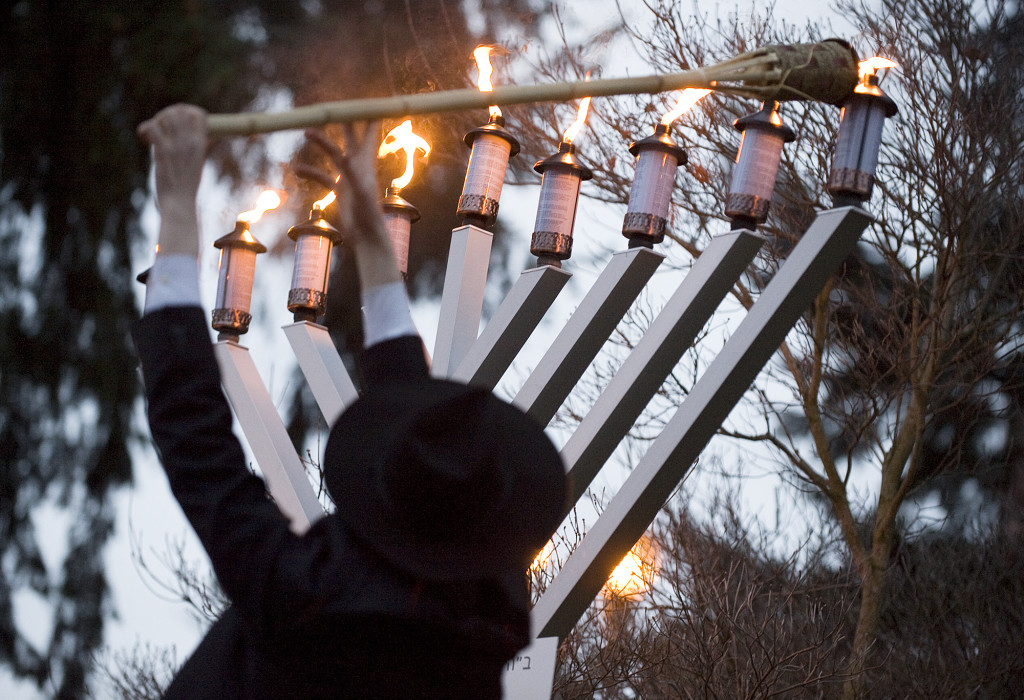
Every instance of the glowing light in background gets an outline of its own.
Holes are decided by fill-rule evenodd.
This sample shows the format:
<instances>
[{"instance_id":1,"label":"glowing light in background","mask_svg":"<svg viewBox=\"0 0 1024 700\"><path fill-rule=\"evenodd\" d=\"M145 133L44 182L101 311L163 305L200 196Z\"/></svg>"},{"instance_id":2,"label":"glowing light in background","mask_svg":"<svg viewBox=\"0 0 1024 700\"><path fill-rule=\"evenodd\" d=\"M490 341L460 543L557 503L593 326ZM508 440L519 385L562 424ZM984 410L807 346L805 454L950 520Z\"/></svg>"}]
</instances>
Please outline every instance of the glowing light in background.
<instances>
[{"instance_id":1,"label":"glowing light in background","mask_svg":"<svg viewBox=\"0 0 1024 700\"><path fill-rule=\"evenodd\" d=\"M606 597L622 599L632 599L641 597L651 588L658 568L655 547L650 539L645 537L636 543L611 573L603 589Z\"/></svg>"}]
</instances>

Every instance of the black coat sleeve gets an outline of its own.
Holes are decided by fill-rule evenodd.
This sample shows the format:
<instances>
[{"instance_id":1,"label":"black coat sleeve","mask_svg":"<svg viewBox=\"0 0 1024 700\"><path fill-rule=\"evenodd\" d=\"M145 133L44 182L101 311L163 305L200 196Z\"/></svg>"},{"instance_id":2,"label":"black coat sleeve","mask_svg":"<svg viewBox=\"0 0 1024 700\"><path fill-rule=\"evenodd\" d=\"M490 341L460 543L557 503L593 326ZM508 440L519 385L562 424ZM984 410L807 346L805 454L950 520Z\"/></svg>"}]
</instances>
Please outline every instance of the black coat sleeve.
<instances>
[{"instance_id":1,"label":"black coat sleeve","mask_svg":"<svg viewBox=\"0 0 1024 700\"><path fill-rule=\"evenodd\" d=\"M278 507L268 498L264 482L247 469L244 452L232 429L232 414L222 390L220 374L203 313L199 307L170 307L144 315L133 331L142 367L151 433L173 493L206 550L222 588L243 613L273 624L272 619L293 622L313 613L339 592L338 572L351 568L360 555L353 551L346 534L326 517L302 536L295 535ZM420 337L406 336L382 342L364 352L360 364L368 391L395 381L426 376L428 371Z\"/></svg>"},{"instance_id":2,"label":"black coat sleeve","mask_svg":"<svg viewBox=\"0 0 1024 700\"><path fill-rule=\"evenodd\" d=\"M375 344L361 353L359 364L365 389L369 391L396 382L409 382L428 378L429 372L422 340L419 336L401 336Z\"/></svg>"},{"instance_id":3,"label":"black coat sleeve","mask_svg":"<svg viewBox=\"0 0 1024 700\"><path fill-rule=\"evenodd\" d=\"M241 445L232 430L232 415L220 385L220 374L200 307L170 307L145 315L136 325L134 336L142 367L152 436L175 496L208 553L222 587L230 599L244 609L259 609L273 584L277 560L288 550L305 549L315 545L314 541L302 545L275 504L268 499L264 482L249 471Z\"/></svg>"}]
</instances>

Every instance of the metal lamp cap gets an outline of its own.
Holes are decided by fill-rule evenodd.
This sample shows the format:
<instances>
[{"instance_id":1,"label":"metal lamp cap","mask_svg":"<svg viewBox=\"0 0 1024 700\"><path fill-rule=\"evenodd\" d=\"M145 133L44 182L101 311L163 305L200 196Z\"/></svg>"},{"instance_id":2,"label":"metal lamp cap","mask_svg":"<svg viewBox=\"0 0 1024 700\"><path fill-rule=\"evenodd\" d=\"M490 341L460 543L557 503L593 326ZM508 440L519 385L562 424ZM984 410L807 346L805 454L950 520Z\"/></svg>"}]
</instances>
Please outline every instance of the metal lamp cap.
<instances>
[{"instance_id":1,"label":"metal lamp cap","mask_svg":"<svg viewBox=\"0 0 1024 700\"><path fill-rule=\"evenodd\" d=\"M658 122L652 135L632 143L628 148L629 152L635 156L645 150L659 150L673 155L677 161L677 166L682 166L688 163L686 152L673 141L670 135L672 126Z\"/></svg>"},{"instance_id":2,"label":"metal lamp cap","mask_svg":"<svg viewBox=\"0 0 1024 700\"><path fill-rule=\"evenodd\" d=\"M518 140L508 131L504 128L505 122L503 117L498 116L496 117L491 117L487 124L473 129L466 133L464 140L467 146L472 147L473 143L479 136L487 134L499 137L509 142L510 146L509 158L516 156L520 151L521 146Z\"/></svg>"},{"instance_id":3,"label":"metal lamp cap","mask_svg":"<svg viewBox=\"0 0 1024 700\"><path fill-rule=\"evenodd\" d=\"M884 109L886 118L894 116L898 113L898 107L895 102L880 88L878 76L873 74L868 76L856 89L844 105L858 99L866 99L877 102Z\"/></svg>"},{"instance_id":4,"label":"metal lamp cap","mask_svg":"<svg viewBox=\"0 0 1024 700\"><path fill-rule=\"evenodd\" d=\"M412 204L400 196L400 189L389 186L386 190L382 205L385 210L398 211L405 213L409 217L411 224L420 220L421 216L417 208Z\"/></svg>"},{"instance_id":5,"label":"metal lamp cap","mask_svg":"<svg viewBox=\"0 0 1024 700\"><path fill-rule=\"evenodd\" d=\"M775 101L767 101L762 104L761 109L754 113L740 118L733 122L734 128L741 132L751 128L773 131L780 134L786 143L794 141L796 137L795 132L783 123L778 111L779 103Z\"/></svg>"},{"instance_id":6,"label":"metal lamp cap","mask_svg":"<svg viewBox=\"0 0 1024 700\"><path fill-rule=\"evenodd\" d=\"M213 244L217 249L228 248L242 248L252 250L258 254L266 252L267 248L251 235L248 222L236 221L235 227L233 231L217 239Z\"/></svg>"},{"instance_id":7,"label":"metal lamp cap","mask_svg":"<svg viewBox=\"0 0 1024 700\"><path fill-rule=\"evenodd\" d=\"M561 141L556 154L535 163L534 166L535 171L542 174L547 170L555 168L560 168L568 170L576 171L581 180L589 180L593 178L593 174L591 170L579 162L575 156L575 147L571 142Z\"/></svg>"},{"instance_id":8,"label":"metal lamp cap","mask_svg":"<svg viewBox=\"0 0 1024 700\"><path fill-rule=\"evenodd\" d=\"M332 244L337 245L342 243L342 236L340 232L324 218L322 210L317 208L313 208L310 213L309 219L290 228L287 233L288 237L295 241L302 235L314 235L325 236L330 240Z\"/></svg>"}]
</instances>

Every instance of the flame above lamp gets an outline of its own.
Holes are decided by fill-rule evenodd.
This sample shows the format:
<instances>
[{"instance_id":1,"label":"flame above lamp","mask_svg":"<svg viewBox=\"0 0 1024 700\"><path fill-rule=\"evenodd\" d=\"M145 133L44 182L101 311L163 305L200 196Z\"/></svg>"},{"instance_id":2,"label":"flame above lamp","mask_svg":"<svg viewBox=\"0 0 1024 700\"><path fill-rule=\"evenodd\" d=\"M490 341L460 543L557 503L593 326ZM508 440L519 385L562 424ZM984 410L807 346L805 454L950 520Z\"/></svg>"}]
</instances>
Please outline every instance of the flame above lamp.
<instances>
[{"instance_id":1,"label":"flame above lamp","mask_svg":"<svg viewBox=\"0 0 1024 700\"><path fill-rule=\"evenodd\" d=\"M531 241L531 253L537 256L539 266L549 265L560 268L562 260L569 258L571 254L573 230L581 182L593 178L592 172L576 160L573 141L582 128L588 115L591 96L580 101L575 121L564 131L556 154L535 163L534 168L542 177L534 231Z\"/></svg>"},{"instance_id":2,"label":"flame above lamp","mask_svg":"<svg viewBox=\"0 0 1024 700\"><path fill-rule=\"evenodd\" d=\"M687 155L670 137L673 122L680 118L706 96L711 93L710 89L686 88L679 93L674 107L662 117L655 129L654 134L630 145L629 150L637 159L634 178L632 183L622 230L624 236L629 238L629 248L640 247L652 248L653 244L662 242L666 233L676 168L687 163Z\"/></svg>"},{"instance_id":3,"label":"flame above lamp","mask_svg":"<svg viewBox=\"0 0 1024 700\"><path fill-rule=\"evenodd\" d=\"M731 229L754 229L767 218L780 161L783 144L795 140L795 133L783 123L778 111L778 101L765 101L759 111L736 120L733 125L742 134L730 187L725 204L725 214L731 218Z\"/></svg>"},{"instance_id":4,"label":"flame above lamp","mask_svg":"<svg viewBox=\"0 0 1024 700\"><path fill-rule=\"evenodd\" d=\"M400 191L413 179L415 158L418 151L424 158L430 153L431 147L427 141L413 132L411 120L405 120L386 135L378 150L378 158L401 152L405 153L406 166L403 175L393 179L385 192L385 197L382 203L386 231L394 252L398 269L403 278L407 277L411 224L421 218L418 209L399 195Z\"/></svg>"}]
</instances>

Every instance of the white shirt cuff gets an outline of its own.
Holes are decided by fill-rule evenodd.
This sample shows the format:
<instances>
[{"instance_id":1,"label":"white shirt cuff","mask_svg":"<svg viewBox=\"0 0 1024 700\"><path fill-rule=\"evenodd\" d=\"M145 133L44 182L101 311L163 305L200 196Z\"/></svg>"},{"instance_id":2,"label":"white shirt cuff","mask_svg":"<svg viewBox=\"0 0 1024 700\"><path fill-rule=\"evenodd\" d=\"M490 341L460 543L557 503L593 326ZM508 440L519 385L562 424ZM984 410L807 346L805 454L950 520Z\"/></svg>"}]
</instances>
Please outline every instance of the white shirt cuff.
<instances>
[{"instance_id":1,"label":"white shirt cuff","mask_svg":"<svg viewBox=\"0 0 1024 700\"><path fill-rule=\"evenodd\" d=\"M199 287L198 260L193 256L181 254L157 255L148 275L144 313L149 313L165 307L180 306L201 306Z\"/></svg>"},{"instance_id":2,"label":"white shirt cuff","mask_svg":"<svg viewBox=\"0 0 1024 700\"><path fill-rule=\"evenodd\" d=\"M369 347L386 340L409 335L419 335L413 323L409 308L409 300L404 282L394 282L370 288L362 293L362 307L364 327L364 347Z\"/></svg>"}]
</instances>

